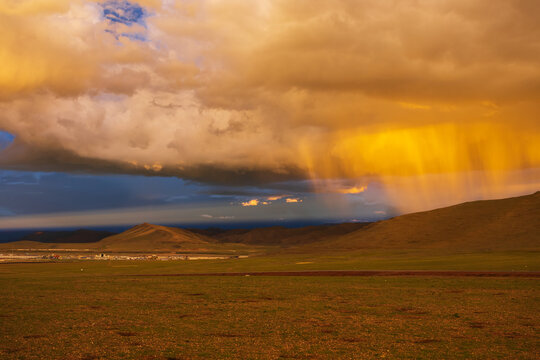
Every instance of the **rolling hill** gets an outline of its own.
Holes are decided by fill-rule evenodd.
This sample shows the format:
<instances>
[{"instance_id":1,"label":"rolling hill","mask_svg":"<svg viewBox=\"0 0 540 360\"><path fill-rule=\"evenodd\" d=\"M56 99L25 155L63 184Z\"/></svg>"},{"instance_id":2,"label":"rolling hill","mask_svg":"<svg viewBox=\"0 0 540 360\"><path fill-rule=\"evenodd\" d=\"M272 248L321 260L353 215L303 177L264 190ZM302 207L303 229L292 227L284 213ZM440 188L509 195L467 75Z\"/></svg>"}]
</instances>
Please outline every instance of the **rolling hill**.
<instances>
[{"instance_id":1,"label":"rolling hill","mask_svg":"<svg viewBox=\"0 0 540 360\"><path fill-rule=\"evenodd\" d=\"M430 211L408 214L377 222L342 236L326 241L300 246L295 250L301 252L344 251L363 249L434 249L449 250L453 252L468 251L540 250L540 191L530 195L512 198L496 200L475 201Z\"/></svg>"},{"instance_id":2,"label":"rolling hill","mask_svg":"<svg viewBox=\"0 0 540 360\"><path fill-rule=\"evenodd\" d=\"M127 230L119 234L108 237L100 241L96 244L100 249L110 251L123 251L127 250L131 251L148 250L154 251L157 250L203 249L213 245L216 242L212 239L203 235L194 233L183 229L143 223Z\"/></svg>"}]
</instances>

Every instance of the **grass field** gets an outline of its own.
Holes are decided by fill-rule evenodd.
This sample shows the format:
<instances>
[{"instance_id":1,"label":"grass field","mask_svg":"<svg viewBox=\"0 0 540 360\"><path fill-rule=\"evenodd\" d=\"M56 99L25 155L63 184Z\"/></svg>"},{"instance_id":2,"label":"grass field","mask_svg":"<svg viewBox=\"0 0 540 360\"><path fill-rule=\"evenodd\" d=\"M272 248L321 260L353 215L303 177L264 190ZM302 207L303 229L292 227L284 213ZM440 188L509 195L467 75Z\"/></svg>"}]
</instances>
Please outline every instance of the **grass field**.
<instances>
[{"instance_id":1,"label":"grass field","mask_svg":"<svg viewBox=\"0 0 540 360\"><path fill-rule=\"evenodd\" d=\"M173 273L218 270L276 270L276 262L281 262L282 269L300 267L298 258L242 261L138 262L95 262L0 265L0 359L316 359L357 359L386 358L395 359L488 358L537 359L540 355L540 281L536 278L337 277L138 277L129 274ZM508 270L509 259L501 255L499 270Z\"/></svg>"}]
</instances>

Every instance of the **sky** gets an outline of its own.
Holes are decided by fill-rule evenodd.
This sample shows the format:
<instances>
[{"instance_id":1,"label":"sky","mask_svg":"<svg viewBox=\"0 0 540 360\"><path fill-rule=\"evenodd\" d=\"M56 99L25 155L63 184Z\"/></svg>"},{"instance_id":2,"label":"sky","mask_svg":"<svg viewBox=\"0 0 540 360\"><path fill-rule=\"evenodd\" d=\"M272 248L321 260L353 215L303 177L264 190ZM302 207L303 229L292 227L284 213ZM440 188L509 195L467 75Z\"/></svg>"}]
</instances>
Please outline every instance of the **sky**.
<instances>
[{"instance_id":1,"label":"sky","mask_svg":"<svg viewBox=\"0 0 540 360\"><path fill-rule=\"evenodd\" d=\"M537 19L540 3L535 0L297 0L142 0L138 1L50 0L4 0L0 6L0 229L120 225L144 222L184 224L228 224L236 222L312 220L317 222L368 221L470 201L523 195L540 190L540 32Z\"/></svg>"}]
</instances>

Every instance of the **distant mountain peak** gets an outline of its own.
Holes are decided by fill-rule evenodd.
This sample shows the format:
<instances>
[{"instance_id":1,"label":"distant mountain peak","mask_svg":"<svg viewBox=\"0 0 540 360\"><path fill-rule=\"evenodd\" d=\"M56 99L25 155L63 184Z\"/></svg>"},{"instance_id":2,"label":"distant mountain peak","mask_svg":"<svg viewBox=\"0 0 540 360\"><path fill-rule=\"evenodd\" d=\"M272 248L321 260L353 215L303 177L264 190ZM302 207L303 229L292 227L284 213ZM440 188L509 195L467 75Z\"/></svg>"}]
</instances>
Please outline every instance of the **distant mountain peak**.
<instances>
[{"instance_id":1,"label":"distant mountain peak","mask_svg":"<svg viewBox=\"0 0 540 360\"><path fill-rule=\"evenodd\" d=\"M144 223L134 226L136 227L154 227L155 225L145 222Z\"/></svg>"},{"instance_id":2,"label":"distant mountain peak","mask_svg":"<svg viewBox=\"0 0 540 360\"><path fill-rule=\"evenodd\" d=\"M162 226L152 224L145 222L146 223L142 223L131 228L132 230L141 229L158 229Z\"/></svg>"}]
</instances>

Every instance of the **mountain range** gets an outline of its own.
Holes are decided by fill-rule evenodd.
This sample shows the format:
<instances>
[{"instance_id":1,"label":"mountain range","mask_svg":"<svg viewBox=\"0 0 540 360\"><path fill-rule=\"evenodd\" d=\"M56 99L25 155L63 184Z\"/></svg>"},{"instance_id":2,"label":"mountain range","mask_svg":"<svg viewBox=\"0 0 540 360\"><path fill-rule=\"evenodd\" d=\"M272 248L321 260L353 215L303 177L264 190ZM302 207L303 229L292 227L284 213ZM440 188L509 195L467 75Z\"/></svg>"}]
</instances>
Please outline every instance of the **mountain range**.
<instances>
[{"instance_id":1,"label":"mountain range","mask_svg":"<svg viewBox=\"0 0 540 360\"><path fill-rule=\"evenodd\" d=\"M0 245L0 249L57 249L64 248L116 252L130 251L134 252L226 252L242 250L283 249L300 253L344 251L363 249L438 249L458 251L540 250L540 191L530 195L505 199L476 201L434 210L404 215L372 223L349 223L289 228L278 226L250 229L234 229L230 230L216 229L184 229L143 223L118 234L88 230L79 230L71 232L37 232L24 236L21 240Z\"/></svg>"}]
</instances>

